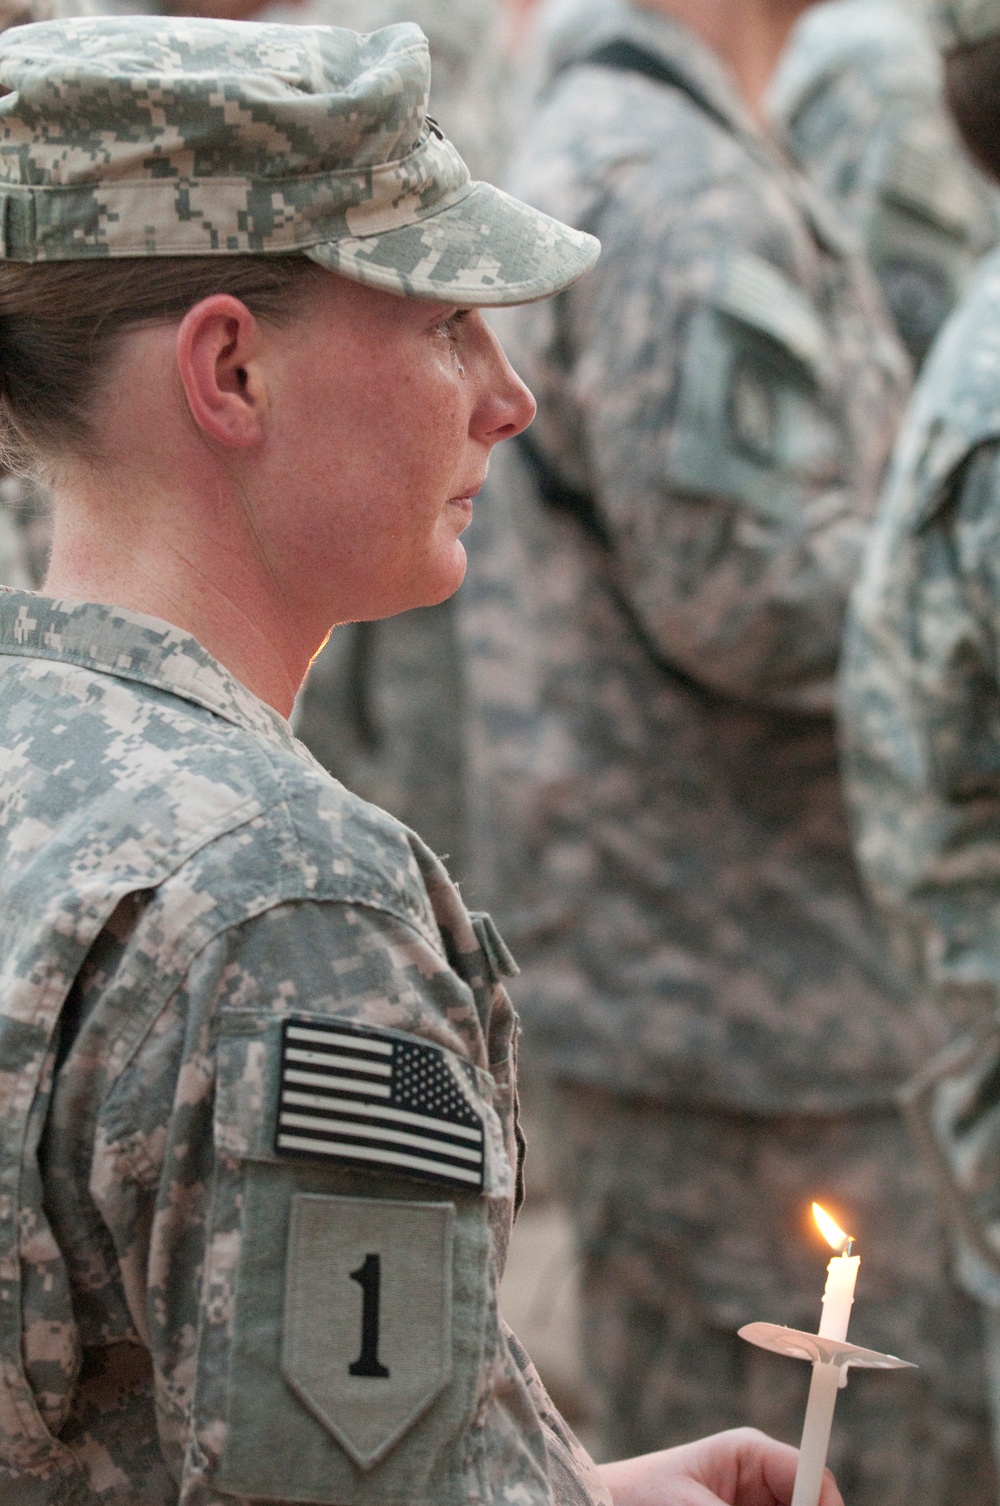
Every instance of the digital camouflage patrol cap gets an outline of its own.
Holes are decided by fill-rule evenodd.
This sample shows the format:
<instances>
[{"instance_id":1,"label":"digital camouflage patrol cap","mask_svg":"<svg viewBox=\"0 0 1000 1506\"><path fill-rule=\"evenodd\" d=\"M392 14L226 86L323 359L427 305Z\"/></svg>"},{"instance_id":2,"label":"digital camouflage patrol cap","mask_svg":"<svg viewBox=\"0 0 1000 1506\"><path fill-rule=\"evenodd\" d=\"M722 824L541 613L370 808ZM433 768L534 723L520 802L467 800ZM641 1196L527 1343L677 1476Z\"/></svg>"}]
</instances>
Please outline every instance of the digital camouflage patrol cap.
<instances>
[{"instance_id":1,"label":"digital camouflage patrol cap","mask_svg":"<svg viewBox=\"0 0 1000 1506\"><path fill-rule=\"evenodd\" d=\"M150 256L193 256L300 252L332 271L389 292L465 305L505 305L544 297L572 283L598 259L599 243L483 183L473 183L459 154L426 115L430 68L426 39L416 25L396 25L366 36L335 28L146 17L82 17L19 27L0 35L0 255L18 261Z\"/></svg>"},{"instance_id":2,"label":"digital camouflage patrol cap","mask_svg":"<svg viewBox=\"0 0 1000 1506\"><path fill-rule=\"evenodd\" d=\"M931 0L929 13L940 45L944 51L948 52L983 41L992 35L1000 35L1000 0Z\"/></svg>"}]
</instances>

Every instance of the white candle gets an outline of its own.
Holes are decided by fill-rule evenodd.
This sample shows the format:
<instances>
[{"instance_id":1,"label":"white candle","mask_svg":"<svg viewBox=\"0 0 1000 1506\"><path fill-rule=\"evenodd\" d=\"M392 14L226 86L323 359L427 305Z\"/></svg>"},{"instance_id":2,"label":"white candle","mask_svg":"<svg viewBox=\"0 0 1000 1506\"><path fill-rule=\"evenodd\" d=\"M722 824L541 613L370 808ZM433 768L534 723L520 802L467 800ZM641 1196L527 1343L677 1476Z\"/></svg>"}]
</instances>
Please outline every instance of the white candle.
<instances>
[{"instance_id":1,"label":"white candle","mask_svg":"<svg viewBox=\"0 0 1000 1506\"><path fill-rule=\"evenodd\" d=\"M818 1506L821 1493L835 1408L840 1382L840 1369L836 1365L815 1363L813 1371L791 1506Z\"/></svg>"},{"instance_id":2,"label":"white candle","mask_svg":"<svg viewBox=\"0 0 1000 1506\"><path fill-rule=\"evenodd\" d=\"M821 1492L835 1408L842 1372L840 1366L818 1362L814 1365L800 1450L792 1506L818 1506ZM830 1244L841 1253L830 1260L818 1336L842 1342L846 1341L861 1257L852 1256L853 1239L844 1233L819 1205L813 1203L813 1213L820 1228Z\"/></svg>"},{"instance_id":3,"label":"white candle","mask_svg":"<svg viewBox=\"0 0 1000 1506\"><path fill-rule=\"evenodd\" d=\"M818 1332L819 1336L846 1342L861 1257L844 1254L831 1260L828 1267L828 1275L822 1303L822 1316Z\"/></svg>"}]
</instances>

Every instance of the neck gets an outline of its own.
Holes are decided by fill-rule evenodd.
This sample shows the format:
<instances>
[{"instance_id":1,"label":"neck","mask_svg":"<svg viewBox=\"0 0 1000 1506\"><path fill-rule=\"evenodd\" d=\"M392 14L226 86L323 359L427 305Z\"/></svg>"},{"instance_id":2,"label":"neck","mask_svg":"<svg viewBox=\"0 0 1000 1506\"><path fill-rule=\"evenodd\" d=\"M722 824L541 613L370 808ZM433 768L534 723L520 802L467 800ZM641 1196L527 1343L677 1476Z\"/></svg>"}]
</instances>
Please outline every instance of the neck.
<instances>
[{"instance_id":1,"label":"neck","mask_svg":"<svg viewBox=\"0 0 1000 1506\"><path fill-rule=\"evenodd\" d=\"M528 43L534 18L535 0L507 0L503 24L505 52L510 56L517 58L522 55Z\"/></svg>"},{"instance_id":2,"label":"neck","mask_svg":"<svg viewBox=\"0 0 1000 1506\"><path fill-rule=\"evenodd\" d=\"M278 582L252 547L232 547L223 526L216 532L192 526L181 496L150 498L140 517L131 509L117 510L105 494L98 500L78 491L57 496L51 561L44 588L50 595L119 606L164 620L189 633L239 681L286 718L290 714L296 693L326 630L318 628L305 643L296 631L301 622L290 609Z\"/></svg>"},{"instance_id":3,"label":"neck","mask_svg":"<svg viewBox=\"0 0 1000 1506\"><path fill-rule=\"evenodd\" d=\"M634 0L643 8L669 16L694 32L710 47L730 72L748 109L759 125L765 125L764 95L796 20L814 0Z\"/></svg>"}]
</instances>

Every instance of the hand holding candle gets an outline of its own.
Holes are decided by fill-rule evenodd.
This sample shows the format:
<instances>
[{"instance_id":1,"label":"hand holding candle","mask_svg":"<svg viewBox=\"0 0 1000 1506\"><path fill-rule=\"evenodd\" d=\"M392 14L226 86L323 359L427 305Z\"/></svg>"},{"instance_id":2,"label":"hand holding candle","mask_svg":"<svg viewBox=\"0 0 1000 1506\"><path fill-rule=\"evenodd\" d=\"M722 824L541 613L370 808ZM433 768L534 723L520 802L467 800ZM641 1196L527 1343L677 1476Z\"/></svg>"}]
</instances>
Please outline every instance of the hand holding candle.
<instances>
[{"instance_id":1,"label":"hand holding candle","mask_svg":"<svg viewBox=\"0 0 1000 1506\"><path fill-rule=\"evenodd\" d=\"M741 1336L763 1348L812 1361L813 1371L791 1506L818 1506L822 1491L830 1436L838 1391L846 1384L850 1366L881 1369L911 1368L905 1362L847 1343L847 1335L861 1259L853 1254L854 1238L844 1233L823 1209L814 1202L812 1211L820 1230L837 1253L829 1264L819 1331L816 1335L763 1323L752 1324L740 1330Z\"/></svg>"},{"instance_id":2,"label":"hand holding candle","mask_svg":"<svg viewBox=\"0 0 1000 1506\"><path fill-rule=\"evenodd\" d=\"M614 1506L709 1506L790 1506L797 1464L797 1451L754 1430L745 1428L722 1433L671 1449L598 1467L600 1473L613 1498ZM843 1498L828 1475L820 1506L844 1506Z\"/></svg>"}]
</instances>

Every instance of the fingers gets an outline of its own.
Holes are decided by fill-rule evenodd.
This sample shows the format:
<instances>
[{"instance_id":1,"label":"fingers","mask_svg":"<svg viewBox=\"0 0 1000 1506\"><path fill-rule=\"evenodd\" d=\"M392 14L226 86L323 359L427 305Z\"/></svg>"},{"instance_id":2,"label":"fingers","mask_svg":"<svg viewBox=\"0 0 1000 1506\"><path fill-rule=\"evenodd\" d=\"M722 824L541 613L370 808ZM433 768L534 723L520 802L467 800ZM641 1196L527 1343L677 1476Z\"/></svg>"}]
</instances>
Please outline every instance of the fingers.
<instances>
[{"instance_id":1,"label":"fingers","mask_svg":"<svg viewBox=\"0 0 1000 1506\"><path fill-rule=\"evenodd\" d=\"M756 1506L757 1500L772 1501L778 1506L790 1506L794 1490L795 1477L798 1465L799 1451L755 1432L746 1445L749 1457L756 1457L761 1469L760 1482L769 1495L758 1497L737 1495L734 1506ZM844 1506L841 1495L831 1472L826 1469L819 1506Z\"/></svg>"},{"instance_id":2,"label":"fingers","mask_svg":"<svg viewBox=\"0 0 1000 1506\"><path fill-rule=\"evenodd\" d=\"M791 1506L799 1455L795 1448L782 1444L751 1428L722 1433L679 1447L600 1467L616 1506ZM826 1472L820 1506L844 1506L830 1471Z\"/></svg>"},{"instance_id":3,"label":"fingers","mask_svg":"<svg viewBox=\"0 0 1000 1506\"><path fill-rule=\"evenodd\" d=\"M779 1443L757 1430L746 1429L741 1431L744 1452L736 1501L741 1506L757 1506L758 1502L771 1506L788 1506L792 1498L799 1456L798 1450L788 1445ZM750 1495L746 1494L748 1488L754 1492Z\"/></svg>"},{"instance_id":4,"label":"fingers","mask_svg":"<svg viewBox=\"0 0 1000 1506\"><path fill-rule=\"evenodd\" d=\"M780 1443L753 1429L741 1429L718 1435L691 1447L697 1454L697 1468L692 1471L701 1485L710 1491L709 1499L725 1502L727 1506L791 1506L799 1457L798 1449ZM819 1506L843 1506L843 1502L833 1477L827 1470Z\"/></svg>"}]
</instances>

